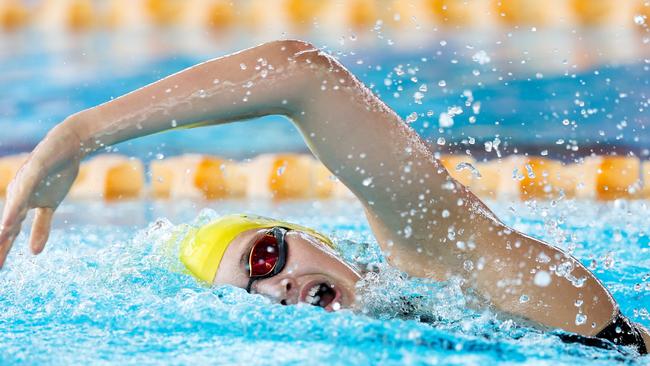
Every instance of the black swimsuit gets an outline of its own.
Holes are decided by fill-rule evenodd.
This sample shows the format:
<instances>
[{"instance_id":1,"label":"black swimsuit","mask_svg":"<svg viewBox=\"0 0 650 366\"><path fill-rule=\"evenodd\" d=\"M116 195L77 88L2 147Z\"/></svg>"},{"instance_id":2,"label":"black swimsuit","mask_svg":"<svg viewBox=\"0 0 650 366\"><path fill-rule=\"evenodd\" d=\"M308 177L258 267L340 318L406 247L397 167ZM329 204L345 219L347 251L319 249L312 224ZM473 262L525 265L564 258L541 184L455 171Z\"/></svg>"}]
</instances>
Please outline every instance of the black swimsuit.
<instances>
[{"instance_id":1,"label":"black swimsuit","mask_svg":"<svg viewBox=\"0 0 650 366\"><path fill-rule=\"evenodd\" d=\"M584 345L608 349L613 349L612 344L622 346L630 346L636 349L640 355L645 355L649 353L639 330L628 319L618 312L613 321L602 330L594 337L589 337L573 334L562 333L557 335L564 343L579 343Z\"/></svg>"},{"instance_id":2,"label":"black swimsuit","mask_svg":"<svg viewBox=\"0 0 650 366\"><path fill-rule=\"evenodd\" d=\"M596 335L596 337L609 340L615 344L619 345L635 347L642 356L648 353L648 352L643 339L641 333L633 323L632 323L619 312L618 312L613 321Z\"/></svg>"}]
</instances>

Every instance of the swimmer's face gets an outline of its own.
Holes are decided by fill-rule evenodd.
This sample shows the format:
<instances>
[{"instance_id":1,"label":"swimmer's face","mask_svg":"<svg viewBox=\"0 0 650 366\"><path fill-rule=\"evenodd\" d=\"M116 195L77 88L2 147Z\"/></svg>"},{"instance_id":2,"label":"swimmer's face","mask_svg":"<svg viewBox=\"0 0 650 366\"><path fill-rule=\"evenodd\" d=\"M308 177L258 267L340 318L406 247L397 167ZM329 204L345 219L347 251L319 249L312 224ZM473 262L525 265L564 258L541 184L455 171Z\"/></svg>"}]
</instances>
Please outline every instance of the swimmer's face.
<instances>
[{"instance_id":1,"label":"swimmer's face","mask_svg":"<svg viewBox=\"0 0 650 366\"><path fill-rule=\"evenodd\" d=\"M285 236L287 251L286 263L281 272L274 276L255 281L251 289L251 293L262 294L284 305L306 303L323 307L329 311L350 307L354 304L356 283L360 278L359 274L350 266L336 256L333 250L313 236L297 230L289 230ZM252 247L258 240L268 233L269 229L254 229L242 233L234 239L225 252L216 275L214 284L227 284L246 289L249 280L248 261Z\"/></svg>"}]
</instances>

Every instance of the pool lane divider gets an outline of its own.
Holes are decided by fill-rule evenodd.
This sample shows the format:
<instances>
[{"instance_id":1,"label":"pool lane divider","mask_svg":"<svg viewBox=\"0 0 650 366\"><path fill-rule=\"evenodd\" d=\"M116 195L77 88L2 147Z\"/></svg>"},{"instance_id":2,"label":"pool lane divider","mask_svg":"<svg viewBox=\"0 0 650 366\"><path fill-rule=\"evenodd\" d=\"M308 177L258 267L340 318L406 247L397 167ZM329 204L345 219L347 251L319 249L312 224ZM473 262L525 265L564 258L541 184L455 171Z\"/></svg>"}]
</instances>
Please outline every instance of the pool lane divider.
<instances>
[{"instance_id":1,"label":"pool lane divider","mask_svg":"<svg viewBox=\"0 0 650 366\"><path fill-rule=\"evenodd\" d=\"M245 161L235 161L216 156L189 154L152 161L147 168L140 159L113 154L97 155L83 162L78 175L70 191L69 198L77 200L101 200L110 201L136 199L203 199L210 200L248 198L279 200L302 199L354 199L352 193L322 164L311 155L291 153L261 154ZM650 161L642 161L632 156L589 156L575 163L566 163L548 158L513 155L498 159L477 162L473 157L464 155L441 155L440 160L450 175L480 197L494 199L546 200L567 198L602 200L650 198ZM0 198L5 196L8 185L26 159L27 153L0 158Z\"/></svg>"},{"instance_id":2,"label":"pool lane divider","mask_svg":"<svg viewBox=\"0 0 650 366\"><path fill-rule=\"evenodd\" d=\"M459 27L480 29L502 27L552 27L560 29L576 27L611 27L616 29L635 26L632 20L637 16L648 16L650 9L645 0L534 0L530 1L512 0L474 0L470 1L448 0L348 0L343 2L314 0L251 0L244 2L234 2L226 0L148 0L144 1L128 0L42 0L37 2L25 0L0 0L0 28L9 31L26 27L80 31L99 29L114 30L171 27L202 28L220 31L238 27L249 29L282 29L288 25L297 30L312 28L315 21L322 28L337 34L336 30L351 29L358 31L381 27L412 32L412 18L422 27L432 26L447 27L455 30Z\"/></svg>"}]
</instances>

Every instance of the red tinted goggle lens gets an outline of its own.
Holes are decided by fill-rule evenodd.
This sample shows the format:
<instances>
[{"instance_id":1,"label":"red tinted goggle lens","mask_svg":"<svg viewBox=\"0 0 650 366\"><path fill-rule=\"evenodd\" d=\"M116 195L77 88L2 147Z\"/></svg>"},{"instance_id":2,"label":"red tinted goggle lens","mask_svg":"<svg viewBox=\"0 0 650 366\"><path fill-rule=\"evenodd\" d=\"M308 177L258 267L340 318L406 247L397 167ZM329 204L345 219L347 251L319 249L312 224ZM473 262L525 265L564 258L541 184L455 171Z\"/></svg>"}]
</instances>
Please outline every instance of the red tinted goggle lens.
<instances>
[{"instance_id":1,"label":"red tinted goggle lens","mask_svg":"<svg viewBox=\"0 0 650 366\"><path fill-rule=\"evenodd\" d=\"M271 273L274 269L280 256L280 251L279 244L276 238L273 234L273 232L269 232L257 241L252 248L249 259L249 276L252 278L265 276Z\"/></svg>"}]
</instances>

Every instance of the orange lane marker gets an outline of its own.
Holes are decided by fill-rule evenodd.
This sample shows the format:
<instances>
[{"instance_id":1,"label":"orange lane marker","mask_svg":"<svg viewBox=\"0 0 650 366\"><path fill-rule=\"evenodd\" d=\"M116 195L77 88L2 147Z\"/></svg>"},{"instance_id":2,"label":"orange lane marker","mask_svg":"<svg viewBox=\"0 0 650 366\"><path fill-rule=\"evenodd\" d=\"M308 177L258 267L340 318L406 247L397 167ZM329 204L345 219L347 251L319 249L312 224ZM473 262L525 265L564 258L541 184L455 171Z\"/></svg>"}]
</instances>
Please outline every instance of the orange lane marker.
<instances>
[{"instance_id":1,"label":"orange lane marker","mask_svg":"<svg viewBox=\"0 0 650 366\"><path fill-rule=\"evenodd\" d=\"M603 156L599 168L599 172L596 179L596 195L598 199L605 200L609 200L621 198L635 198L638 194L640 190L640 161L636 157L622 156Z\"/></svg>"},{"instance_id":2,"label":"orange lane marker","mask_svg":"<svg viewBox=\"0 0 650 366\"><path fill-rule=\"evenodd\" d=\"M97 156L87 161L82 163L78 176L71 188L69 196L73 199L103 199L109 201L140 198L144 192L145 185L144 172L144 167L141 161L137 159L118 155L107 154Z\"/></svg>"}]
</instances>

